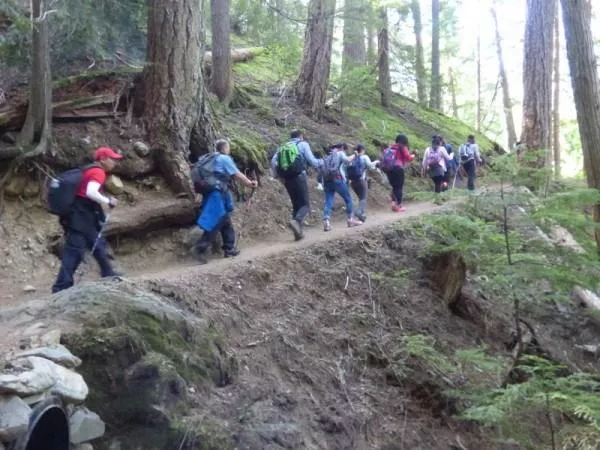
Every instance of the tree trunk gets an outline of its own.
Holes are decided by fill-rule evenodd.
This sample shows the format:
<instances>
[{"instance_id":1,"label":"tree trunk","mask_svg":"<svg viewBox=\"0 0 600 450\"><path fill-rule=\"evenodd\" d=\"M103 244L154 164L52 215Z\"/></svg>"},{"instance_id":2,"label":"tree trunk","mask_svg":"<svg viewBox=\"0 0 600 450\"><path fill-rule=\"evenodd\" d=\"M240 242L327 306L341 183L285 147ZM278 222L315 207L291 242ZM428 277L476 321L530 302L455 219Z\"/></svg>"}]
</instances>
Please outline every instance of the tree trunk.
<instances>
[{"instance_id":1,"label":"tree trunk","mask_svg":"<svg viewBox=\"0 0 600 450\"><path fill-rule=\"evenodd\" d=\"M192 196L193 192L190 181L188 160L192 129L197 126L210 128L209 116L203 109L204 98L203 91L204 87L202 69L204 52L202 39L203 32L201 7L196 0L149 0L148 11L147 66L145 70L145 114L148 137L153 154L171 188L177 193L185 193Z\"/></svg>"},{"instance_id":2,"label":"tree trunk","mask_svg":"<svg viewBox=\"0 0 600 450\"><path fill-rule=\"evenodd\" d=\"M46 11L46 0L32 0L32 62L29 103L25 120L23 127L18 138L18 144L27 146L32 144L36 146L31 155L44 154L51 144L51 126L52 90L48 34L48 22L50 15Z\"/></svg>"},{"instance_id":3,"label":"tree trunk","mask_svg":"<svg viewBox=\"0 0 600 450\"><path fill-rule=\"evenodd\" d=\"M556 9L556 13L554 25L554 65L553 69L554 75L554 88L553 111L553 140L552 138L553 146L554 170L556 179L561 179L561 154L560 131L560 26L560 18L559 5L557 4Z\"/></svg>"},{"instance_id":4,"label":"tree trunk","mask_svg":"<svg viewBox=\"0 0 600 450\"><path fill-rule=\"evenodd\" d=\"M311 0L308 9L308 19L305 34L305 42L301 69L296 85L296 93L298 101L310 116L316 119L320 119L324 111L329 80L333 37L335 6L335 0Z\"/></svg>"},{"instance_id":5,"label":"tree trunk","mask_svg":"<svg viewBox=\"0 0 600 450\"><path fill-rule=\"evenodd\" d=\"M524 55L523 76L524 88L523 111L523 120L521 140L529 150L550 150L551 122L552 96L552 72L553 22L555 14L555 2L551 0L527 0L527 14L524 44ZM535 164L538 167L543 167L546 162L545 158L540 157Z\"/></svg>"},{"instance_id":6,"label":"tree trunk","mask_svg":"<svg viewBox=\"0 0 600 450\"><path fill-rule=\"evenodd\" d=\"M422 37L422 26L420 4L420 0L412 0L410 6L413 18L415 39L415 66L418 102L423 106L427 105L426 80L426 76L424 62L424 51Z\"/></svg>"},{"instance_id":7,"label":"tree trunk","mask_svg":"<svg viewBox=\"0 0 600 450\"><path fill-rule=\"evenodd\" d=\"M496 42L496 46L499 65L499 73L502 85L503 93L503 103L506 123L508 138L508 148L512 149L516 146L517 138L512 109L512 105L509 88L508 79L505 68L504 63L501 40L497 17L495 10L492 7L491 12L495 24Z\"/></svg>"},{"instance_id":8,"label":"tree trunk","mask_svg":"<svg viewBox=\"0 0 600 450\"><path fill-rule=\"evenodd\" d=\"M440 44L439 40L440 36L440 0L432 0L432 52L431 79L430 102L430 108L434 109L441 110L441 85L440 62Z\"/></svg>"},{"instance_id":9,"label":"tree trunk","mask_svg":"<svg viewBox=\"0 0 600 450\"><path fill-rule=\"evenodd\" d=\"M481 36L478 28L476 43L477 50L476 48L477 84L477 96L476 119L476 126L477 132L481 132L482 120L482 88L481 65Z\"/></svg>"},{"instance_id":10,"label":"tree trunk","mask_svg":"<svg viewBox=\"0 0 600 450\"><path fill-rule=\"evenodd\" d=\"M342 69L345 73L355 67L366 65L366 54L364 30L365 21L364 17L366 8L363 4L362 0L345 0L344 14L343 37L343 48Z\"/></svg>"},{"instance_id":11,"label":"tree trunk","mask_svg":"<svg viewBox=\"0 0 600 450\"><path fill-rule=\"evenodd\" d=\"M600 188L600 85L598 81L597 62L595 54L594 42L591 24L591 2L584 0L561 0L566 40L566 45L573 90L584 160L584 165L588 186L596 189ZM600 203L594 206L594 220L596 224L595 237L597 245L600 252Z\"/></svg>"},{"instance_id":12,"label":"tree trunk","mask_svg":"<svg viewBox=\"0 0 600 450\"><path fill-rule=\"evenodd\" d=\"M451 103L452 115L455 119L459 119L458 108L457 98L456 85L456 80L451 66L448 70L449 82L449 86L451 97Z\"/></svg>"},{"instance_id":13,"label":"tree trunk","mask_svg":"<svg viewBox=\"0 0 600 450\"><path fill-rule=\"evenodd\" d=\"M381 104L385 107L389 107L391 103L392 86L389 63L389 45L388 26L387 9L383 6L379 12L381 27L378 37L378 55L379 87L381 98Z\"/></svg>"},{"instance_id":14,"label":"tree trunk","mask_svg":"<svg viewBox=\"0 0 600 450\"><path fill-rule=\"evenodd\" d=\"M217 97L222 102L229 98L233 90L233 82L232 63L230 47L230 23L229 0L211 0L212 46L211 44L212 58L212 65L210 85L212 91Z\"/></svg>"},{"instance_id":15,"label":"tree trunk","mask_svg":"<svg viewBox=\"0 0 600 450\"><path fill-rule=\"evenodd\" d=\"M366 23L367 45L367 64L370 66L374 66L377 62L377 50L376 45L377 33L375 12L371 2L367 2L366 7L367 8L368 18Z\"/></svg>"}]
</instances>

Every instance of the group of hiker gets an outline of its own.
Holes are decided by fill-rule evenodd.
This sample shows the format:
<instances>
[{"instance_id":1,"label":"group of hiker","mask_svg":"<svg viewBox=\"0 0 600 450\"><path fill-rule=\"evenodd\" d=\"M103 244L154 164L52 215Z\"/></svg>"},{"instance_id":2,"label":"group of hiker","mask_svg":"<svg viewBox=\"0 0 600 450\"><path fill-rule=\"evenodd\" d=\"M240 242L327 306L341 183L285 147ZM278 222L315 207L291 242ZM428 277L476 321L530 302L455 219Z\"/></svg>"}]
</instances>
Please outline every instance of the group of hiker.
<instances>
[{"instance_id":1,"label":"group of hiker","mask_svg":"<svg viewBox=\"0 0 600 450\"><path fill-rule=\"evenodd\" d=\"M288 141L278 148L271 160L271 174L282 182L291 200L292 216L288 225L297 241L304 238L304 222L310 211L309 188L309 168L315 169L324 194L323 217L323 228L326 233L332 229L331 215L336 193L344 200L348 228L359 226L365 222L369 186L367 171L383 171L391 187L391 208L395 213L407 210L402 203L406 168L416 157L411 153L408 138L404 135L398 135L393 143L381 151L380 159L372 161L366 153L364 145L359 144L350 152L347 144L341 143L331 146L322 158L316 158L300 130L293 130ZM101 147L95 151L93 164L69 171L50 181L48 192L49 210L60 217L65 236L60 269L51 292L57 292L74 285L74 274L89 249L100 267L102 277L118 276L109 260L102 231L108 219L103 207L114 208L118 201L102 192L108 174L124 156L107 147ZM215 142L215 151L202 156L191 168L191 178L195 192L203 195L200 213L196 223L204 232L192 248L199 263L207 262L206 254L217 235L221 234L224 257L236 257L239 253L236 244L236 237L231 218L234 205L229 186L234 179L255 190L259 184L240 171L230 155L231 150L228 140L222 139ZM470 136L465 144L461 145L456 159L451 146L445 143L443 137L437 135L432 137L432 145L425 151L422 166L433 180L436 193L445 190L461 165L467 174L469 190L473 190L477 163L483 162L474 136ZM350 188L358 198L358 207L354 206Z\"/></svg>"}]
</instances>

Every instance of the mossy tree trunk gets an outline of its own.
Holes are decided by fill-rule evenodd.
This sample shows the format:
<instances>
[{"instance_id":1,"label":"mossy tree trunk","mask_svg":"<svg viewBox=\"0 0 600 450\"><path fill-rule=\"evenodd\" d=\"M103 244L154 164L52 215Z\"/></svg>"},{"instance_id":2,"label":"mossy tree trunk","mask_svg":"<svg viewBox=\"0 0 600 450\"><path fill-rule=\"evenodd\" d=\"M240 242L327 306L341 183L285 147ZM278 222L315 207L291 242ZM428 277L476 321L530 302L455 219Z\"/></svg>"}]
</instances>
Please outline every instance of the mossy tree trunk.
<instances>
[{"instance_id":1,"label":"mossy tree trunk","mask_svg":"<svg viewBox=\"0 0 600 450\"><path fill-rule=\"evenodd\" d=\"M502 41L501 37L496 13L493 7L491 11L495 26L495 37L497 54L499 66L499 74L502 86L504 111L508 138L508 143L509 149L513 149L515 147L517 140L511 101L508 79L505 68L502 47Z\"/></svg>"},{"instance_id":2,"label":"mossy tree trunk","mask_svg":"<svg viewBox=\"0 0 600 450\"><path fill-rule=\"evenodd\" d=\"M424 61L424 52L422 36L422 26L420 4L420 0L412 0L410 4L411 12L413 17L415 40L415 70L418 102L423 106L427 105L426 80L426 75Z\"/></svg>"},{"instance_id":3,"label":"mossy tree trunk","mask_svg":"<svg viewBox=\"0 0 600 450\"><path fill-rule=\"evenodd\" d=\"M549 151L550 147L551 125L552 91L553 24L555 13L555 0L527 0L527 12L524 48L523 80L524 88L522 132L521 139L529 151L545 150ZM538 167L544 167L547 158L540 157L529 163Z\"/></svg>"},{"instance_id":4,"label":"mossy tree trunk","mask_svg":"<svg viewBox=\"0 0 600 450\"><path fill-rule=\"evenodd\" d=\"M378 42L378 69L379 73L378 80L382 106L389 107L391 103L392 86L389 62L389 47L388 24L387 9L383 6L379 12L381 29L380 27Z\"/></svg>"},{"instance_id":5,"label":"mossy tree trunk","mask_svg":"<svg viewBox=\"0 0 600 450\"><path fill-rule=\"evenodd\" d=\"M153 154L167 181L174 192L193 195L189 172L188 160L192 130L196 127L202 128L210 126L210 118L204 108L204 87L202 71L204 51L202 39L203 34L201 2L194 0L148 0L148 30L147 53L148 64L145 70L145 114L147 134Z\"/></svg>"},{"instance_id":6,"label":"mossy tree trunk","mask_svg":"<svg viewBox=\"0 0 600 450\"><path fill-rule=\"evenodd\" d=\"M431 78L430 101L429 106L433 109L441 110L441 88L440 59L440 0L432 0L432 43L431 66Z\"/></svg>"},{"instance_id":7,"label":"mossy tree trunk","mask_svg":"<svg viewBox=\"0 0 600 450\"><path fill-rule=\"evenodd\" d=\"M592 11L590 0L561 0L566 40L566 45L570 71L584 160L584 165L588 186L592 188L600 189L600 86L598 80L597 61L595 53L594 42L591 24ZM594 220L596 222L595 239L600 252L600 204L594 206Z\"/></svg>"},{"instance_id":8,"label":"mossy tree trunk","mask_svg":"<svg viewBox=\"0 0 600 450\"><path fill-rule=\"evenodd\" d=\"M343 50L342 71L346 72L357 66L364 66L366 63L365 32L365 19L366 5L363 4L363 0L346 0L344 10L343 39Z\"/></svg>"},{"instance_id":9,"label":"mossy tree trunk","mask_svg":"<svg viewBox=\"0 0 600 450\"><path fill-rule=\"evenodd\" d=\"M233 84L232 61L230 47L230 21L229 0L211 0L212 47L212 67L210 84L211 90L218 98L222 102L229 98L233 90Z\"/></svg>"},{"instance_id":10,"label":"mossy tree trunk","mask_svg":"<svg viewBox=\"0 0 600 450\"><path fill-rule=\"evenodd\" d=\"M52 90L48 33L48 21L51 13L46 8L46 0L32 0L32 55L29 102L26 117L18 139L18 145L23 146L35 145L35 150L28 152L30 156L45 153L51 144Z\"/></svg>"},{"instance_id":11,"label":"mossy tree trunk","mask_svg":"<svg viewBox=\"0 0 600 450\"><path fill-rule=\"evenodd\" d=\"M324 112L327 90L329 82L333 35L335 7L335 0L311 0L308 9L308 19L305 34L305 41L302 64L296 86L296 93L298 101L308 113L316 119L321 118Z\"/></svg>"}]
</instances>

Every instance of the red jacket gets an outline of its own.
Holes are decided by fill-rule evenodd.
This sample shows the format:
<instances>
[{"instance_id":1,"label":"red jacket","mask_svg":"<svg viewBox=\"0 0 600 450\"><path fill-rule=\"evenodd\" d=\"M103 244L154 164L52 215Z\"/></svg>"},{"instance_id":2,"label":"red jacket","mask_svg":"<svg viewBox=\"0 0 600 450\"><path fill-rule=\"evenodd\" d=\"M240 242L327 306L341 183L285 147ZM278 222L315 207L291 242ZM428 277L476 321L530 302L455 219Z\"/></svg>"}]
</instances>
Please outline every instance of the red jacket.
<instances>
[{"instance_id":1,"label":"red jacket","mask_svg":"<svg viewBox=\"0 0 600 450\"><path fill-rule=\"evenodd\" d=\"M398 162L400 163L401 167L405 167L414 159L414 155L410 154L407 147L403 146L399 144L395 143L390 147L396 151L396 157Z\"/></svg>"}]
</instances>

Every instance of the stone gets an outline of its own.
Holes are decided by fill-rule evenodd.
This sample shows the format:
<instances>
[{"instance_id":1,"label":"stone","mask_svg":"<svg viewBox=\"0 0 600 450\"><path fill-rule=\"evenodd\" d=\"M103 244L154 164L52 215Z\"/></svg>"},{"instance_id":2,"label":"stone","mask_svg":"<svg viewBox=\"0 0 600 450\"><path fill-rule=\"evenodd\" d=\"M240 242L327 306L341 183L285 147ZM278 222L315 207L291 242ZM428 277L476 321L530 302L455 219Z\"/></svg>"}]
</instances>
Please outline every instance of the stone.
<instances>
[{"instance_id":1,"label":"stone","mask_svg":"<svg viewBox=\"0 0 600 450\"><path fill-rule=\"evenodd\" d=\"M44 392L42 393L30 396L24 396L20 398L27 404L27 405L32 406L40 402L45 400L49 397L49 393L48 392Z\"/></svg>"},{"instance_id":2,"label":"stone","mask_svg":"<svg viewBox=\"0 0 600 450\"><path fill-rule=\"evenodd\" d=\"M138 141L133 144L133 148L137 155L141 157L146 157L150 154L150 149L148 145L141 141Z\"/></svg>"},{"instance_id":3,"label":"stone","mask_svg":"<svg viewBox=\"0 0 600 450\"><path fill-rule=\"evenodd\" d=\"M114 195L121 194L124 190L124 185L120 178L115 175L111 175L106 179L105 186L106 190L110 193Z\"/></svg>"},{"instance_id":4,"label":"stone","mask_svg":"<svg viewBox=\"0 0 600 450\"><path fill-rule=\"evenodd\" d=\"M40 341L40 345L47 347L55 347L60 345L61 333L60 329L55 329L48 332L41 336Z\"/></svg>"},{"instance_id":5,"label":"stone","mask_svg":"<svg viewBox=\"0 0 600 450\"><path fill-rule=\"evenodd\" d=\"M74 368L81 365L82 360L75 356L65 347L61 345L54 347L42 347L29 350L20 353L15 356L18 358L32 356L37 356L51 361L67 368Z\"/></svg>"},{"instance_id":6,"label":"stone","mask_svg":"<svg viewBox=\"0 0 600 450\"><path fill-rule=\"evenodd\" d=\"M30 396L42 393L52 387L55 383L54 378L47 373L34 370L32 365L26 361L23 360L19 361L11 361L11 373L5 373L0 376L0 393L11 394L16 394L22 396Z\"/></svg>"},{"instance_id":7,"label":"stone","mask_svg":"<svg viewBox=\"0 0 600 450\"><path fill-rule=\"evenodd\" d=\"M76 410L69 420L70 438L72 444L79 444L96 439L104 435L105 431L105 424L97 414L85 408L81 408Z\"/></svg>"},{"instance_id":8,"label":"stone","mask_svg":"<svg viewBox=\"0 0 600 450\"><path fill-rule=\"evenodd\" d=\"M94 450L92 444L88 443L83 443L81 444L80 444L73 446L73 450Z\"/></svg>"},{"instance_id":9,"label":"stone","mask_svg":"<svg viewBox=\"0 0 600 450\"><path fill-rule=\"evenodd\" d=\"M12 361L11 364L23 366L29 365L33 369L17 374L19 375L8 374L0 376L0 392L13 393L25 396L31 396L42 393L48 390L52 394L58 395L68 402L77 403L83 402L88 394L88 387L81 375L67 369L47 359L36 356L30 356L19 360Z\"/></svg>"},{"instance_id":10,"label":"stone","mask_svg":"<svg viewBox=\"0 0 600 450\"><path fill-rule=\"evenodd\" d=\"M0 398L0 441L4 441L6 442L14 440L21 434L27 431L29 420L31 413L31 408L17 396L13 396L8 398Z\"/></svg>"},{"instance_id":11,"label":"stone","mask_svg":"<svg viewBox=\"0 0 600 450\"><path fill-rule=\"evenodd\" d=\"M31 293L36 291L36 288L34 286L30 285L27 285L23 287L23 292L27 293Z\"/></svg>"}]
</instances>

